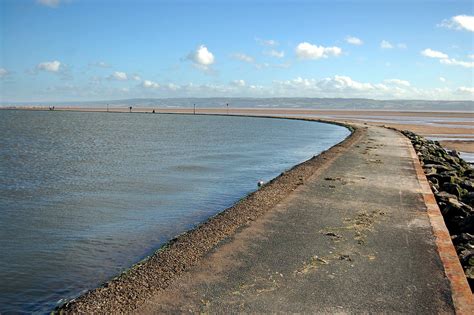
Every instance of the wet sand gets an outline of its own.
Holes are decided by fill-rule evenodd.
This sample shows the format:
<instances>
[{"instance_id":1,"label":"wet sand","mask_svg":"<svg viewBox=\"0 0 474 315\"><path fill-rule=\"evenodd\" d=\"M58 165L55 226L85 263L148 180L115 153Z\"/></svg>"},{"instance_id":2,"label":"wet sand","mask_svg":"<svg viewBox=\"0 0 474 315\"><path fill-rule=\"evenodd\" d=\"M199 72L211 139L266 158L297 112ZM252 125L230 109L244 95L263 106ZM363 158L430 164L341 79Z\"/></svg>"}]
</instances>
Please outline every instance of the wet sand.
<instances>
[{"instance_id":1,"label":"wet sand","mask_svg":"<svg viewBox=\"0 0 474 315\"><path fill-rule=\"evenodd\" d=\"M438 111L408 111L376 110L365 109L357 110L341 110L319 109L280 108L275 108L267 107L265 108L229 108L229 114L280 115L316 115L359 116L363 117L382 116L426 117L455 118L463 119L464 118L474 119L474 112ZM132 112L151 112L154 108L157 113L180 113L193 114L193 108L163 107L133 107ZM103 112L107 111L106 107L67 107L55 106L56 110L86 111ZM196 113L201 114L227 114L227 108L196 108ZM109 107L109 112L129 112L128 107ZM41 110L48 110L48 107L33 106L29 107L17 107L16 109Z\"/></svg>"},{"instance_id":2,"label":"wet sand","mask_svg":"<svg viewBox=\"0 0 474 315\"><path fill-rule=\"evenodd\" d=\"M474 153L474 137L472 141L440 141L440 142L442 146L453 150L471 153Z\"/></svg>"}]
</instances>

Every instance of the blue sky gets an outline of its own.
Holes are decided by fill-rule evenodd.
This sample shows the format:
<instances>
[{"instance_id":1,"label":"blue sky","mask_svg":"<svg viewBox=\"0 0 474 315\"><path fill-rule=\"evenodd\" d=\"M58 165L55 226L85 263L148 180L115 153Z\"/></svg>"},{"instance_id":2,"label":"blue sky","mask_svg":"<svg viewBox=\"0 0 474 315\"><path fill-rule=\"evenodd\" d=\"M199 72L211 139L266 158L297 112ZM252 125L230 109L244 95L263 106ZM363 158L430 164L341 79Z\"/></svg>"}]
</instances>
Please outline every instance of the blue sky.
<instances>
[{"instance_id":1,"label":"blue sky","mask_svg":"<svg viewBox=\"0 0 474 315\"><path fill-rule=\"evenodd\" d=\"M1 28L0 82L1 102L97 100L143 97L205 97L220 96L279 97L365 97L379 99L433 99L472 100L474 96L473 4L469 1L181 1L29 0L0 0Z\"/></svg>"}]
</instances>

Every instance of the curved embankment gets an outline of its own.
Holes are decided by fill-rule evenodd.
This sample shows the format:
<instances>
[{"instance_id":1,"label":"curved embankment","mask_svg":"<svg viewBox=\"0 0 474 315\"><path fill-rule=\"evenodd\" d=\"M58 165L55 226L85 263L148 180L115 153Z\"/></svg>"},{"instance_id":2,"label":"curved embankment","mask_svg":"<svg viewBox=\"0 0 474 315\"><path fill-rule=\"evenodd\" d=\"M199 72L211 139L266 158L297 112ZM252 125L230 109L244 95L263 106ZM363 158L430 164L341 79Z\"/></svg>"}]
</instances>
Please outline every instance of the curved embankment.
<instances>
[{"instance_id":1,"label":"curved embankment","mask_svg":"<svg viewBox=\"0 0 474 315\"><path fill-rule=\"evenodd\" d=\"M420 162L409 140L396 131L373 126L360 126L348 139L324 153L286 172L261 189L197 228L178 237L150 258L116 279L62 307L58 312L108 313L112 312L167 313L185 312L248 313L270 312L329 313L339 312L358 313L377 312L473 314L473 298L437 204L424 175Z\"/></svg>"},{"instance_id":2,"label":"curved embankment","mask_svg":"<svg viewBox=\"0 0 474 315\"><path fill-rule=\"evenodd\" d=\"M250 194L234 205L201 224L194 229L184 233L171 240L151 256L133 266L127 271L98 288L94 289L75 299L66 303L54 311L58 313L67 313L71 312L90 313L130 312L136 310L138 306L158 292L167 288L172 282L196 264L220 243L263 215L283 200L293 191L301 185L319 169L323 168L333 159L361 137L363 131L341 123L317 120L317 122L331 123L343 126L351 130L352 134L343 141L317 156L286 171L256 191ZM270 117L281 119L283 117ZM301 120L316 121L310 119Z\"/></svg>"}]
</instances>

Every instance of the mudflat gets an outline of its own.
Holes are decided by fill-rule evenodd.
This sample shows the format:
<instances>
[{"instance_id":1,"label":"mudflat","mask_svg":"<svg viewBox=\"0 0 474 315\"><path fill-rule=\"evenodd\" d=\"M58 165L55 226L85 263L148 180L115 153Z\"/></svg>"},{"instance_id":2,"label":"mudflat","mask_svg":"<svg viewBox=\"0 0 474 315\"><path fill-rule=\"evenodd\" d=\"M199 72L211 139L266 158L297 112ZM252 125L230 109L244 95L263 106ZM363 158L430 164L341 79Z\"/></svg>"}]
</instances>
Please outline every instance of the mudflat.
<instances>
[{"instance_id":1,"label":"mudflat","mask_svg":"<svg viewBox=\"0 0 474 315\"><path fill-rule=\"evenodd\" d=\"M440 141L441 145L444 147L454 150L467 152L472 153L474 153L474 137L471 141L459 140L454 140L452 141L448 140L444 140Z\"/></svg>"}]
</instances>

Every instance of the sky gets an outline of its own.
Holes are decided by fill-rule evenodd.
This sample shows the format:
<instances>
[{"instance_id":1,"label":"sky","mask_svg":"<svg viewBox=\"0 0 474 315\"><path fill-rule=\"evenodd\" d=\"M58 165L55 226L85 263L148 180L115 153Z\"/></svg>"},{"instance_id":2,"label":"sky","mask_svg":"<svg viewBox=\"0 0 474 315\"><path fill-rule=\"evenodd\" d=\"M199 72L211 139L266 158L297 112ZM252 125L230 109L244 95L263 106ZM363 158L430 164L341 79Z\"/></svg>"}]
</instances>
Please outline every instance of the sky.
<instances>
[{"instance_id":1,"label":"sky","mask_svg":"<svg viewBox=\"0 0 474 315\"><path fill-rule=\"evenodd\" d=\"M474 51L473 47L474 23L473 5L471 1L273 1L239 1L51 0L0 0L0 102L38 102L85 101L136 98L201 97L329 97L389 99L474 100Z\"/></svg>"}]
</instances>

